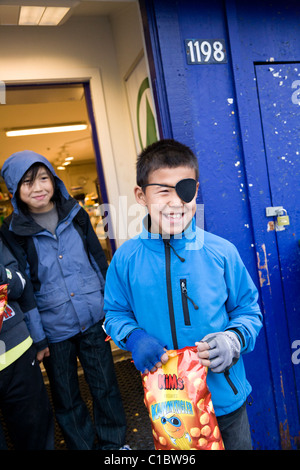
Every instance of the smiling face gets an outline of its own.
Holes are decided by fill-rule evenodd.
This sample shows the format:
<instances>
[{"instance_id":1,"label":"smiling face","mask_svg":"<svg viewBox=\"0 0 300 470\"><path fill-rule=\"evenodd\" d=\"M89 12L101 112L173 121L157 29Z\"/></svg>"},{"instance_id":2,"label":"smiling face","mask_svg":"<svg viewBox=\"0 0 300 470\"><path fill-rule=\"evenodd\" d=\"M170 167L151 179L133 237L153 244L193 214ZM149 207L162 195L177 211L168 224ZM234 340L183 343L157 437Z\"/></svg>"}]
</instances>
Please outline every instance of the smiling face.
<instances>
[{"instance_id":1,"label":"smiling face","mask_svg":"<svg viewBox=\"0 0 300 470\"><path fill-rule=\"evenodd\" d=\"M26 174L21 185L20 184L19 195L20 199L26 204L29 210L34 213L39 213L46 212L52 209L53 205L52 198L54 193L54 189L52 181L45 167L41 166L38 170L33 182L31 178L30 171Z\"/></svg>"},{"instance_id":2,"label":"smiling face","mask_svg":"<svg viewBox=\"0 0 300 470\"><path fill-rule=\"evenodd\" d=\"M195 195L193 199L188 203L185 202L179 197L174 188L166 187L169 186L175 186L179 181L189 178L196 179L195 169L185 166L180 166L173 168L160 168L154 171L149 175L148 182L149 186L144 188L136 187L135 192L136 199L139 204L146 206L151 218L151 232L167 235L173 235L182 233L191 221L196 211L196 197L199 183L197 183ZM155 184L164 185L168 186L156 186Z\"/></svg>"},{"instance_id":3,"label":"smiling face","mask_svg":"<svg viewBox=\"0 0 300 470\"><path fill-rule=\"evenodd\" d=\"M175 439L179 439L184 436L186 432L184 424L181 421L179 417L172 413L168 413L167 415L161 418L161 422L167 434Z\"/></svg>"}]
</instances>

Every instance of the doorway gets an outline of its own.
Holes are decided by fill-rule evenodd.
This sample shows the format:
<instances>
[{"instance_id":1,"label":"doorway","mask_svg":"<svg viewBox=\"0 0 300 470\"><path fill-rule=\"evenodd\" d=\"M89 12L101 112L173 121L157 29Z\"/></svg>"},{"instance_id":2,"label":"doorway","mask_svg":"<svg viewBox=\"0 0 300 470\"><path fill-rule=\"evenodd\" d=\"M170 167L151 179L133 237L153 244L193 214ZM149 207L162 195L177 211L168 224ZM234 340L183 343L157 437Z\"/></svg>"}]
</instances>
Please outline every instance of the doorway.
<instances>
[{"instance_id":1,"label":"doorway","mask_svg":"<svg viewBox=\"0 0 300 470\"><path fill-rule=\"evenodd\" d=\"M109 264L115 249L114 240L110 240L102 223L100 207L102 203L108 203L107 194L93 111L89 82L76 82L74 83L21 84L7 85L6 90L6 104L1 108L0 127L6 131L17 129L33 129L74 124L82 124L84 128L80 130L71 130L64 132L44 133L32 135L10 137L5 131L0 134L1 151L0 156L0 167L12 153L23 150L32 150L44 156L51 162L58 177L62 179L70 195L78 200L79 204L88 212L91 222L101 244ZM11 211L10 198L2 178L0 184L0 223Z\"/></svg>"}]
</instances>

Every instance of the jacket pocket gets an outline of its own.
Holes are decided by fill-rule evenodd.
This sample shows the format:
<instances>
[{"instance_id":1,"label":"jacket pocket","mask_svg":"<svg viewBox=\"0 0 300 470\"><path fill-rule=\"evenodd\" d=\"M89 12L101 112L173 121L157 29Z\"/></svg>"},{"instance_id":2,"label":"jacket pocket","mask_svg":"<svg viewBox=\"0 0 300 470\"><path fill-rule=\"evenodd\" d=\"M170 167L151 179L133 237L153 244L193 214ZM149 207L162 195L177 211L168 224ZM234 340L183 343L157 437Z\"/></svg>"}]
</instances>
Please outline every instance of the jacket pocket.
<instances>
[{"instance_id":1,"label":"jacket pocket","mask_svg":"<svg viewBox=\"0 0 300 470\"><path fill-rule=\"evenodd\" d=\"M227 381L227 382L236 396L238 394L238 390L237 388L231 379L231 377L229 375L229 369L225 370L224 374L225 378Z\"/></svg>"},{"instance_id":2,"label":"jacket pocket","mask_svg":"<svg viewBox=\"0 0 300 470\"><path fill-rule=\"evenodd\" d=\"M192 303L194 309L197 310L199 308L192 299L188 296L187 287L187 280L185 279L180 279L180 285L181 293L182 305L184 317L184 322L186 326L190 326L191 325L190 316L189 312L188 301Z\"/></svg>"},{"instance_id":3,"label":"jacket pocket","mask_svg":"<svg viewBox=\"0 0 300 470\"><path fill-rule=\"evenodd\" d=\"M184 317L184 321L185 325L190 326L191 324L190 320L190 316L188 306L187 292L186 283L186 279L180 279L181 296L183 312Z\"/></svg>"},{"instance_id":4,"label":"jacket pocket","mask_svg":"<svg viewBox=\"0 0 300 470\"><path fill-rule=\"evenodd\" d=\"M59 288L54 288L56 289L42 293L35 293L35 295L37 306L39 311L50 310L52 310L57 307L67 302L68 302L69 299L63 290Z\"/></svg>"},{"instance_id":5,"label":"jacket pocket","mask_svg":"<svg viewBox=\"0 0 300 470\"><path fill-rule=\"evenodd\" d=\"M95 292L100 292L101 290L101 284L99 279L97 275L93 273L93 275L82 278L79 281L79 293L82 294L87 294Z\"/></svg>"}]
</instances>

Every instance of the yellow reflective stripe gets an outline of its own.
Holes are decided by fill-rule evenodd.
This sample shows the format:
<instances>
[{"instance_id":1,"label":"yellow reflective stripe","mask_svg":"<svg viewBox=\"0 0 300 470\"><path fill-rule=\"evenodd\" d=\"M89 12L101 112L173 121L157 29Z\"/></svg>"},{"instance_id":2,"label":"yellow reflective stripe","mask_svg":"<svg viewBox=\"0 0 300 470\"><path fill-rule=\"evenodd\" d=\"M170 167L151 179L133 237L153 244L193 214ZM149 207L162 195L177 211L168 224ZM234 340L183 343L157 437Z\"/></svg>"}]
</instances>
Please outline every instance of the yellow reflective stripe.
<instances>
[{"instance_id":1,"label":"yellow reflective stripe","mask_svg":"<svg viewBox=\"0 0 300 470\"><path fill-rule=\"evenodd\" d=\"M26 339L21 343L5 353L1 355L0 356L0 371L1 371L10 365L18 359L25 351L29 349L33 342L31 337L29 335L27 339Z\"/></svg>"}]
</instances>

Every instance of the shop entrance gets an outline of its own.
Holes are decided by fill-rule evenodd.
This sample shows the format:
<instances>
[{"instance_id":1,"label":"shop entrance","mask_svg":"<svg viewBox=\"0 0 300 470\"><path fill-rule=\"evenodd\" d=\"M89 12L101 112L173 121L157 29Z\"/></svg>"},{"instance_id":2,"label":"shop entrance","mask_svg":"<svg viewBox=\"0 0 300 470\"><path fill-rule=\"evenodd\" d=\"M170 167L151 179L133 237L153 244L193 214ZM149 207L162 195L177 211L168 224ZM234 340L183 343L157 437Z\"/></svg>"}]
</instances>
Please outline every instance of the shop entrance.
<instances>
[{"instance_id":1,"label":"shop entrance","mask_svg":"<svg viewBox=\"0 0 300 470\"><path fill-rule=\"evenodd\" d=\"M1 168L6 158L13 153L23 150L32 150L45 156L52 164L57 174L64 182L70 195L77 199L89 214L91 222L106 255L109 263L115 248L114 241L107 238L100 214L100 205L108 202L97 133L93 117L92 101L88 82L81 83L61 83L18 85L10 85L6 87L6 104L1 109L1 127L7 131L0 136L1 150ZM0 211L1 221L10 213L11 209L9 196L3 180L1 178ZM46 128L58 126L63 126L78 125L83 126L77 130L69 130L62 132L46 133ZM31 131L30 135L10 136L9 132L17 129Z\"/></svg>"}]
</instances>

